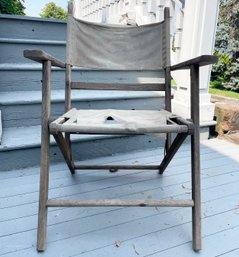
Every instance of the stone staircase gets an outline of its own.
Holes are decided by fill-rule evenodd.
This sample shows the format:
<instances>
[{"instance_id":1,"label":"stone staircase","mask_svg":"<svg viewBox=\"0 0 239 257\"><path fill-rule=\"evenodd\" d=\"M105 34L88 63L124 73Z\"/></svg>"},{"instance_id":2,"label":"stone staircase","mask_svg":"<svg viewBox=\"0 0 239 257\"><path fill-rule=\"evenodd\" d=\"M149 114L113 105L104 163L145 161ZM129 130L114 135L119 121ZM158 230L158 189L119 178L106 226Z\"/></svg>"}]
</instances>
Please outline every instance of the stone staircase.
<instances>
[{"instance_id":1,"label":"stone staircase","mask_svg":"<svg viewBox=\"0 0 239 257\"><path fill-rule=\"evenodd\" d=\"M0 129L2 140L0 146L0 169L1 171L38 165L40 156L40 122L41 100L41 65L33 62L23 57L23 50L28 49L42 49L53 55L63 61L65 60L65 50L66 24L64 21L16 16L0 15L0 110L2 121L2 127ZM151 92L111 92L103 91L99 92L95 91L86 92L80 91L74 91L73 96L72 105L81 108L121 108L126 109L130 108L135 109L145 108L146 109L159 108L163 106L163 98L161 93ZM150 136L125 137L119 136L75 136L73 147L76 151L76 159L85 159L114 154L128 151L148 148L158 146L160 139L151 138ZM53 68L52 77L52 117L56 116L62 113L64 109L64 70ZM119 73L115 72L96 72L90 74L96 82L100 78L121 79ZM64 160L63 159L52 139L51 156L51 161L56 162ZM73 72L73 78L81 76L81 79L85 80L89 79L89 72L86 70L75 69ZM148 77L152 76L149 71Z\"/></svg>"}]
</instances>

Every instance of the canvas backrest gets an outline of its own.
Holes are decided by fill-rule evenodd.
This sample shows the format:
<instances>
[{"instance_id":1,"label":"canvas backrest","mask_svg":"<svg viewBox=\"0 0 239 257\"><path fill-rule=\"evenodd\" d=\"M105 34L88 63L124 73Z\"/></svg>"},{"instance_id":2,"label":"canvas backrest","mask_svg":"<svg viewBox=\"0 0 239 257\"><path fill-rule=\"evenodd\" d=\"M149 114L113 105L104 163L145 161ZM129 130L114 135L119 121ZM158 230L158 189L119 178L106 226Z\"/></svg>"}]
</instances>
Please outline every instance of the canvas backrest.
<instances>
[{"instance_id":1,"label":"canvas backrest","mask_svg":"<svg viewBox=\"0 0 239 257\"><path fill-rule=\"evenodd\" d=\"M170 65L169 26L169 18L166 10L165 15L165 19L163 22L150 24L141 26L110 25L88 22L77 19L72 15L72 10L70 7L67 26L67 63L75 66L95 69L108 70L136 70L140 71L147 70L161 70Z\"/></svg>"},{"instance_id":2,"label":"canvas backrest","mask_svg":"<svg viewBox=\"0 0 239 257\"><path fill-rule=\"evenodd\" d=\"M73 17L73 6L70 2L67 29L67 56L66 60L67 64L66 91L66 111L71 107L70 93L71 89L106 90L145 91L165 91L165 108L170 111L171 109L171 96L170 55L170 25L169 8L165 8L164 15L165 19L161 22L140 26L109 25L83 21ZM71 78L71 66L75 66L80 67L80 71Z\"/></svg>"}]
</instances>

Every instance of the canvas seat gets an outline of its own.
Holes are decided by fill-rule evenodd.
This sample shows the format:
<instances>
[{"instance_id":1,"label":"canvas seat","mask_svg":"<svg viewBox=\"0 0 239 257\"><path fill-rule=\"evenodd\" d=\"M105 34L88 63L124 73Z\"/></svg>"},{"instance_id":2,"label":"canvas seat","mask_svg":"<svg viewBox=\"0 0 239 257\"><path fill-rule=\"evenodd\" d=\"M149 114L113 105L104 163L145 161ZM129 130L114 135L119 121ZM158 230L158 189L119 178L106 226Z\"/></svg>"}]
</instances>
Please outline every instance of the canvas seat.
<instances>
[{"instance_id":1,"label":"canvas seat","mask_svg":"<svg viewBox=\"0 0 239 257\"><path fill-rule=\"evenodd\" d=\"M67 47L65 63L40 50L24 50L24 57L42 63L43 70L42 89L42 115L41 148L40 197L39 205L37 251L43 251L46 245L47 215L48 207L117 206L131 206L145 207L149 206L180 207L190 207L192 211L193 249L197 251L201 249L200 174L199 120L199 67L217 62L217 57L206 55L200 56L172 66L170 64L170 35L169 30L170 26L169 9L165 7L164 21L157 23L141 26L121 26L92 23L78 20L72 16L72 5L70 2L67 26ZM140 199L136 200L122 199L94 199L90 200L78 199L48 199L50 137L52 133L72 174L81 169L107 169L114 170L127 169L158 170L162 174L186 138L191 136L191 161L192 199ZM72 154L71 141L71 134L99 134L112 135L116 134L129 135L135 134L137 135L148 134L157 136L163 132L166 138L165 145L165 154L163 160L154 165L84 165L76 164ZM99 110L89 109L77 109L72 107L71 100L71 90L91 90L158 91L165 91L165 109L144 110L143 106L138 110L120 110L116 108ZM171 113L171 78L170 71L180 69L190 69L191 93L191 119L185 119ZM66 70L65 104L65 112L52 122L51 111L51 69L52 65ZM72 66L80 67L81 71L79 81L73 80L71 74ZM83 79L82 73L88 73Z\"/></svg>"},{"instance_id":2,"label":"canvas seat","mask_svg":"<svg viewBox=\"0 0 239 257\"><path fill-rule=\"evenodd\" d=\"M56 120L50 123L50 130L52 134L59 132L77 133L84 134L139 134L162 133L168 132L169 133L185 133L189 132L189 126L191 123L167 111L163 110L156 111L152 110L120 110L114 109L92 110L78 110L74 108L61 116Z\"/></svg>"}]
</instances>

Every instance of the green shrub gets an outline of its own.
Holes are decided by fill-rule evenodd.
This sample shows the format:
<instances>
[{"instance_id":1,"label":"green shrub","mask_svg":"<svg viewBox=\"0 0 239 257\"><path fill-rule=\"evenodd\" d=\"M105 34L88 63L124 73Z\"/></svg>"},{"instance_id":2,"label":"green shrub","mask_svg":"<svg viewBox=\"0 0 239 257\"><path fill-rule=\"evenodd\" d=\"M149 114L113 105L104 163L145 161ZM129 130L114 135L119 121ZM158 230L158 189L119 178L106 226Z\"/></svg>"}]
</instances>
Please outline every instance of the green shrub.
<instances>
[{"instance_id":1,"label":"green shrub","mask_svg":"<svg viewBox=\"0 0 239 257\"><path fill-rule=\"evenodd\" d=\"M212 81L212 85L214 88L230 90L230 91L239 92L239 37L238 39L239 31L239 0L221 0L220 5L220 9L216 36L215 49L215 53L213 53L219 57L219 62L212 67L212 75L211 79Z\"/></svg>"}]
</instances>

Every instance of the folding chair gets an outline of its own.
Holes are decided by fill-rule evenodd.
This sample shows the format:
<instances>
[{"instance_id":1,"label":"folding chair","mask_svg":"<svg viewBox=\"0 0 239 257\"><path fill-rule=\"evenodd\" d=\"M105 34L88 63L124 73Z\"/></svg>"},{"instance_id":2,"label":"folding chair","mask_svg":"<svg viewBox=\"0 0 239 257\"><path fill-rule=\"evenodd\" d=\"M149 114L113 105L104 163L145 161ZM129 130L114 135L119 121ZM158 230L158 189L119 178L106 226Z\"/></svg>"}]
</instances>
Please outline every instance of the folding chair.
<instances>
[{"instance_id":1,"label":"folding chair","mask_svg":"<svg viewBox=\"0 0 239 257\"><path fill-rule=\"evenodd\" d=\"M217 62L216 56L204 55L170 67L170 29L169 9L165 8L163 22L140 26L126 26L106 25L87 22L73 18L72 5L70 3L67 27L67 57L66 64L40 50L24 50L24 57L42 63L43 67L42 94L42 116L41 149L40 193L38 227L37 251L44 251L46 242L47 218L48 207L128 206L143 207L149 206L178 207L192 207L193 250L197 251L201 249L200 198L200 160L199 137L199 67ZM90 200L48 199L49 165L50 134L53 135L62 153L71 173L74 174L76 169L141 169L146 170L150 169L157 170L162 174L186 138L191 136L191 165L192 187L192 199L186 200L158 199L136 200L110 199ZM136 135L166 133L165 156L159 165L76 165L72 158L70 134L82 134ZM93 110L78 110L71 107L71 89L98 90L114 90L165 91L165 110L119 110L115 109ZM128 82L124 79L113 84L107 81L99 82L76 82L71 79L71 66L84 67L93 70L116 70L122 72L122 77L126 73L144 72L151 71L157 74L158 80L150 82L142 82L138 80ZM189 68L191 80L191 119L187 120L171 113L171 71ZM65 113L55 120L51 120L51 101L50 97L51 85L51 66L65 68L66 74L65 101ZM171 137L172 133L177 134L172 141ZM115 122L106 122L111 119Z\"/></svg>"}]
</instances>

